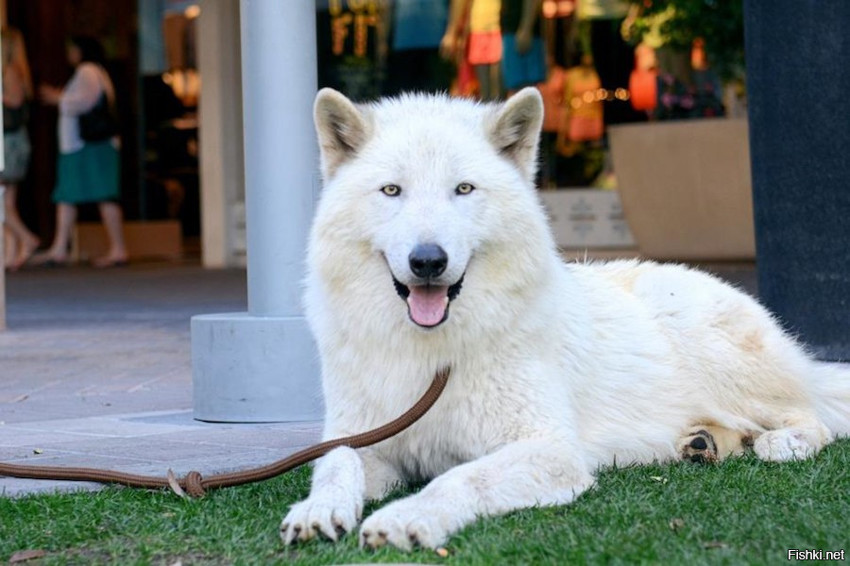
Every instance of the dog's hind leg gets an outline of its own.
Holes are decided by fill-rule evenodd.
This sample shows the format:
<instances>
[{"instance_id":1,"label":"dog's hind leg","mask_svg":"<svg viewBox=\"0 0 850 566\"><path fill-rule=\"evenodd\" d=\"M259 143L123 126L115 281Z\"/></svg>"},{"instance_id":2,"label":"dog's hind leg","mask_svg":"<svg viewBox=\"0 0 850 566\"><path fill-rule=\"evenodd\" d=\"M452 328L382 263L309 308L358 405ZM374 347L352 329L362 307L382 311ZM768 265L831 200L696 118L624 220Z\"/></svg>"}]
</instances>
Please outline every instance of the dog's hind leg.
<instances>
[{"instance_id":1,"label":"dog's hind leg","mask_svg":"<svg viewBox=\"0 0 850 566\"><path fill-rule=\"evenodd\" d=\"M742 454L745 450L753 444L753 434L712 424L701 424L689 428L677 443L677 450L683 460L701 463L709 463L718 461L728 457Z\"/></svg>"},{"instance_id":2,"label":"dog's hind leg","mask_svg":"<svg viewBox=\"0 0 850 566\"><path fill-rule=\"evenodd\" d=\"M827 444L833 439L833 435L820 419L813 413L806 411L797 411L784 416L778 421L775 429L764 432L754 441L753 447L757 456L764 460L779 462L783 461L804 459L814 456Z\"/></svg>"},{"instance_id":3,"label":"dog's hind leg","mask_svg":"<svg viewBox=\"0 0 850 566\"><path fill-rule=\"evenodd\" d=\"M751 446L759 459L779 462L791 460L805 459L815 455L833 439L829 430L815 415L805 411L795 411L778 418L773 422L766 423L769 430L762 432L750 432L737 430L711 424L696 425L688 429L677 443L677 450L682 459L699 463L716 462L727 457L741 454Z\"/></svg>"}]
</instances>

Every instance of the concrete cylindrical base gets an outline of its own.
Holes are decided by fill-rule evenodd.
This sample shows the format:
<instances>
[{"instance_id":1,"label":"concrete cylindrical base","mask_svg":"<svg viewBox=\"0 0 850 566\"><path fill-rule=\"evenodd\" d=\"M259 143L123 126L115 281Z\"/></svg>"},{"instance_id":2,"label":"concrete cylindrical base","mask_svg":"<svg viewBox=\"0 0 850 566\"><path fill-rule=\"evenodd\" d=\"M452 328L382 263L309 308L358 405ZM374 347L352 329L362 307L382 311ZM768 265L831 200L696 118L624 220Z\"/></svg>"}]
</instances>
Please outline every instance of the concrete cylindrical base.
<instances>
[{"instance_id":1,"label":"concrete cylindrical base","mask_svg":"<svg viewBox=\"0 0 850 566\"><path fill-rule=\"evenodd\" d=\"M323 415L322 395L318 381L312 377L319 375L318 355L307 324L303 317L255 317L243 312L194 316L191 320L191 335L193 378L194 418L202 421L221 422L276 422L320 420Z\"/></svg>"}]
</instances>

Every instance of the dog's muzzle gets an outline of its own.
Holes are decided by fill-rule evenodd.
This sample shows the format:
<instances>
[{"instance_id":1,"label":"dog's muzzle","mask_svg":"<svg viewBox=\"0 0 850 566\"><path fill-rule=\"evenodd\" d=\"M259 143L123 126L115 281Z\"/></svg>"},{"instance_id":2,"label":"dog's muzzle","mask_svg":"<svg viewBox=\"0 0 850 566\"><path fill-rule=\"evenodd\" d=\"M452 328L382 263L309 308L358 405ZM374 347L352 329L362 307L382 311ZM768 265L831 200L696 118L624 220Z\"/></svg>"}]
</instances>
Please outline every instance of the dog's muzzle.
<instances>
[{"instance_id":1,"label":"dog's muzzle","mask_svg":"<svg viewBox=\"0 0 850 566\"><path fill-rule=\"evenodd\" d=\"M463 280L463 275L455 284L447 285L439 284L439 278L444 272L448 264L448 255L439 245L427 243L417 245L411 252L408 258L410 270L422 283L418 284L405 285L393 276L394 285L398 294L407 304L409 317L415 324L425 328L433 328L444 322L448 318L450 302L459 295Z\"/></svg>"},{"instance_id":2,"label":"dog's muzzle","mask_svg":"<svg viewBox=\"0 0 850 566\"><path fill-rule=\"evenodd\" d=\"M393 283L398 294L406 303L408 307L408 317L417 325L424 328L433 328L443 323L448 319L450 303L460 294L464 277L462 276L457 282L449 286L433 285L428 284L407 286L393 277Z\"/></svg>"}]
</instances>

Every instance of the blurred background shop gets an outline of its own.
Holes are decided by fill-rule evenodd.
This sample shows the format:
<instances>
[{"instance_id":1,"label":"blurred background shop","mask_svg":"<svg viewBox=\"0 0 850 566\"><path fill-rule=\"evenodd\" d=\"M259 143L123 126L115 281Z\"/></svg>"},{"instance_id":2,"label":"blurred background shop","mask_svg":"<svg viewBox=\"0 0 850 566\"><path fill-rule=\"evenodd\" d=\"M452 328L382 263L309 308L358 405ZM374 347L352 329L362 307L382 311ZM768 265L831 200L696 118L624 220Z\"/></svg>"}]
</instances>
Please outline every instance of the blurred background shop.
<instances>
[{"instance_id":1,"label":"blurred background shop","mask_svg":"<svg viewBox=\"0 0 850 566\"><path fill-rule=\"evenodd\" d=\"M641 255L670 259L753 259L754 245L744 84L743 11L741 0L360 0L318 1L319 83L339 89L355 99L366 100L410 90L440 91L483 100L503 99L525 85L540 88L546 109L538 180L559 244L566 249L606 256Z\"/></svg>"},{"instance_id":2,"label":"blurred background shop","mask_svg":"<svg viewBox=\"0 0 850 566\"><path fill-rule=\"evenodd\" d=\"M567 252L683 259L753 259L754 253L748 146L743 75L743 18L741 0L316 0L319 87L331 86L360 101L412 90L437 92L496 101L527 85L541 89L546 108L538 182L559 242ZM116 86L122 126L122 199L132 257L199 257L209 267L244 265L244 184L242 172L239 0L6 0L3 18L25 34L34 83L62 84L71 73L63 55L67 36L83 34L97 36L107 48L108 70ZM55 109L34 104L30 125L33 148L32 169L20 192L19 208L27 224L46 242L53 234L52 193L56 147ZM82 210L75 252L80 259L96 254L99 238L96 210Z\"/></svg>"}]
</instances>

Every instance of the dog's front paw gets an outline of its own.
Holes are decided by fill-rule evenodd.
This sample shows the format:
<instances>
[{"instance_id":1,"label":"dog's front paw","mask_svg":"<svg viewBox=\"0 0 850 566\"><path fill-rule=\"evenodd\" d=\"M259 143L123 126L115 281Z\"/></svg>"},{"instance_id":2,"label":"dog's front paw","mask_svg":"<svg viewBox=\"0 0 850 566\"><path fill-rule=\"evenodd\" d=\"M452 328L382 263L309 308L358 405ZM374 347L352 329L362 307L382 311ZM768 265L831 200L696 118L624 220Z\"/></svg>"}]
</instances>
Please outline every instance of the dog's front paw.
<instances>
[{"instance_id":1,"label":"dog's front paw","mask_svg":"<svg viewBox=\"0 0 850 566\"><path fill-rule=\"evenodd\" d=\"M445 543L450 534L462 526L452 519L451 509L435 508L413 497L395 502L369 516L363 523L360 530L360 546L375 549L388 544L403 550L410 550L415 546L435 549Z\"/></svg>"},{"instance_id":2,"label":"dog's front paw","mask_svg":"<svg viewBox=\"0 0 850 566\"><path fill-rule=\"evenodd\" d=\"M362 515L362 499L357 493L348 493L344 490L339 488L325 490L301 502L294 504L282 522L280 528L280 537L286 545L296 541L307 541L317 536L322 535L333 541L355 528Z\"/></svg>"}]
</instances>

